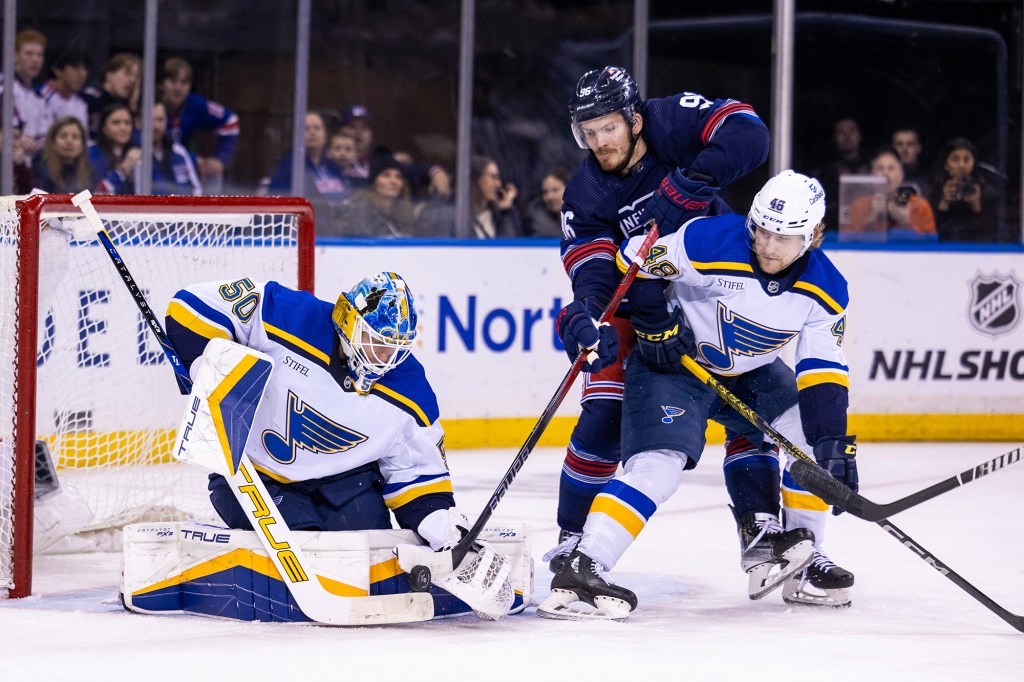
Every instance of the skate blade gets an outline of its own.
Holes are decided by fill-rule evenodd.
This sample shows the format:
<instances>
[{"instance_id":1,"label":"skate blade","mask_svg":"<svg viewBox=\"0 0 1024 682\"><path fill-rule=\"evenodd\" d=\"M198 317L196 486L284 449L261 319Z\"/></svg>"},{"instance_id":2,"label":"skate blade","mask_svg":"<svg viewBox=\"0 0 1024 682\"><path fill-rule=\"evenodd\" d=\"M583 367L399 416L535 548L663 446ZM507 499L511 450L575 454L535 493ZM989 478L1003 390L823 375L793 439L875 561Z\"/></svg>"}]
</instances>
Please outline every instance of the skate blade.
<instances>
[{"instance_id":1,"label":"skate blade","mask_svg":"<svg viewBox=\"0 0 1024 682\"><path fill-rule=\"evenodd\" d=\"M625 601L611 597L603 596L595 596L595 604L591 605L581 600L574 591L559 589L554 589L551 594L537 608L537 615L545 618L559 620L609 620L619 622L625 621L631 611L630 605Z\"/></svg>"},{"instance_id":2,"label":"skate blade","mask_svg":"<svg viewBox=\"0 0 1024 682\"><path fill-rule=\"evenodd\" d=\"M782 586L785 581L810 563L814 553L813 542L809 540L804 540L796 544L782 554L782 561L778 563L765 562L747 570L749 578L748 585L748 592L750 600L758 600Z\"/></svg>"},{"instance_id":3,"label":"skate blade","mask_svg":"<svg viewBox=\"0 0 1024 682\"><path fill-rule=\"evenodd\" d=\"M848 608L853 604L849 588L838 588L830 590L818 590L807 584L800 586L800 579L787 581L786 588L783 592L783 601L788 604L832 608Z\"/></svg>"}]
</instances>

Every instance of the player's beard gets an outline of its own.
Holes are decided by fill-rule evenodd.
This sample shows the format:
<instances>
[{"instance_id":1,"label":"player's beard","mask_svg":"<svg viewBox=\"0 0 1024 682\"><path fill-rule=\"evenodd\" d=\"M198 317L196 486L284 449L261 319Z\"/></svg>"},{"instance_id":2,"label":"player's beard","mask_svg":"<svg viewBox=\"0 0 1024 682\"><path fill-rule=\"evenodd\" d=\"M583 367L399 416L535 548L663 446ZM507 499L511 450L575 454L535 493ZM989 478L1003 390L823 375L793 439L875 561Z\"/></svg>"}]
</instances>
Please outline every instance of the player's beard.
<instances>
[{"instance_id":1,"label":"player's beard","mask_svg":"<svg viewBox=\"0 0 1024 682\"><path fill-rule=\"evenodd\" d=\"M631 166L631 162L635 149L637 143L640 137L640 133L634 134L630 131L630 143L623 160L613 168L609 169L605 169L600 160L594 151L590 149L590 153L592 157L602 171L609 174L620 175L624 174Z\"/></svg>"}]
</instances>

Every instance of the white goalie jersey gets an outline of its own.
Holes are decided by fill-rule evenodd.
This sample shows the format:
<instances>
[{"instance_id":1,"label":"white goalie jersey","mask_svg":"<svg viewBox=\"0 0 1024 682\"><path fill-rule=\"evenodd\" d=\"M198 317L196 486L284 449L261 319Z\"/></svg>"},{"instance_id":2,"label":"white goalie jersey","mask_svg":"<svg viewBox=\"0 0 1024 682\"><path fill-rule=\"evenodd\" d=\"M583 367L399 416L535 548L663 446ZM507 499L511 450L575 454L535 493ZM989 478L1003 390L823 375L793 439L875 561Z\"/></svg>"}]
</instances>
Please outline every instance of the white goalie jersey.
<instances>
[{"instance_id":1,"label":"white goalie jersey","mask_svg":"<svg viewBox=\"0 0 1024 682\"><path fill-rule=\"evenodd\" d=\"M377 382L368 395L359 395L352 386L331 318L332 305L307 293L294 291L275 282L255 283L246 279L198 284L178 292L169 305L166 318L168 335L187 368L200 358L209 339L225 338L271 356L276 366L254 420L244 451L259 471L282 483L310 480L342 473L376 461L387 483L383 492L386 504L401 519L403 512L412 512L426 496L441 494L451 501L452 487L443 451L443 436L436 399L419 362L411 356Z\"/></svg>"},{"instance_id":2,"label":"white goalie jersey","mask_svg":"<svg viewBox=\"0 0 1024 682\"><path fill-rule=\"evenodd\" d=\"M821 250L811 250L801 273L790 273L784 282L754 271L745 217L734 214L694 219L672 234L659 238L641 267L639 278L661 278L671 282L666 292L670 307L682 307L687 325L692 329L697 347L696 360L710 371L723 376L742 374L773 362L788 344L795 343L797 384L800 389L831 382L848 389L848 368L843 348L848 300L847 282ZM633 260L643 237L639 236L622 243L618 256L620 268L625 270Z\"/></svg>"}]
</instances>

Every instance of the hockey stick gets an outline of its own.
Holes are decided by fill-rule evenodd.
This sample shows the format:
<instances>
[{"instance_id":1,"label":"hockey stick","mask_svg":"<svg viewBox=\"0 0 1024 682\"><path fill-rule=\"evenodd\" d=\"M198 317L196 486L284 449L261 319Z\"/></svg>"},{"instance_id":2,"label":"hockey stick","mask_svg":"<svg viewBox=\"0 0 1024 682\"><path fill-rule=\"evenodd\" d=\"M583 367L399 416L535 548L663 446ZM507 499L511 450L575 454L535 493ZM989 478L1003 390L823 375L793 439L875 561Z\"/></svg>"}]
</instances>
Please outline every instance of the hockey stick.
<instances>
[{"instance_id":1,"label":"hockey stick","mask_svg":"<svg viewBox=\"0 0 1024 682\"><path fill-rule=\"evenodd\" d=\"M513 481L535 447L587 360L588 354L581 352L575 359L514 459L511 465L472 527L462 539L450 552L450 566L442 551L432 566L417 565L410 570L410 582L414 589L424 590L429 587L432 571L449 572L460 565L498 506ZM649 221L650 228L639 248L636 256L624 275L599 319L598 323L607 323L612 317L636 276L644 259L658 237L658 227ZM400 555L400 565L403 563Z\"/></svg>"},{"instance_id":2,"label":"hockey stick","mask_svg":"<svg viewBox=\"0 0 1024 682\"><path fill-rule=\"evenodd\" d=\"M135 303L161 347L173 370L180 391L184 396L189 393L192 383L189 374L171 344L163 329L113 243L91 201L92 195L87 189L72 197L72 203L80 209L110 258L132 296Z\"/></svg>"},{"instance_id":3,"label":"hockey stick","mask_svg":"<svg viewBox=\"0 0 1024 682\"><path fill-rule=\"evenodd\" d=\"M178 434L173 453L176 458L222 474L227 480L241 507L246 513L260 541L300 610L313 621L338 625L368 625L429 620L434 614L432 596L424 594L403 594L360 597L343 596L331 591L335 582L313 571L294 539L291 531L242 448L249 429L254 408L251 397L257 385L261 391L268 378L273 363L264 356L216 384L218 390L206 395L193 395ZM84 191L71 200L81 210L104 246L174 370L179 388L185 394L192 392L193 383L181 360L113 244L91 202L91 193ZM218 400L218 413L225 411L231 389L236 386L244 386L248 400L236 401L236 408L249 404L248 423L243 419L226 426L223 419L215 422L210 415L209 401ZM189 440L204 407L210 428L217 431L190 447ZM214 373L215 363L209 362L200 367L200 372ZM241 347L215 338L210 345L220 342ZM235 453L228 446L236 443Z\"/></svg>"},{"instance_id":4,"label":"hockey stick","mask_svg":"<svg viewBox=\"0 0 1024 682\"><path fill-rule=\"evenodd\" d=\"M869 518L870 513L885 509L885 505L878 505L864 498L838 481L818 465L816 461L796 447L689 356L684 356L681 363L704 383L714 390L725 402L775 442L794 459L790 468L791 475L805 489L829 503L839 507L862 519L874 522L889 534L975 599L1018 631L1024 633L1024 615L1014 614L997 603L941 561L886 518Z\"/></svg>"},{"instance_id":5,"label":"hockey stick","mask_svg":"<svg viewBox=\"0 0 1024 682\"><path fill-rule=\"evenodd\" d=\"M928 487L889 503L881 504L875 504L865 499L863 506L865 514L859 517L870 521L874 521L899 513L956 488L960 487L989 474L999 471L1016 462L1021 461L1023 448L1019 446L1012 450L948 478ZM878 518L866 518L869 516L878 516Z\"/></svg>"}]
</instances>

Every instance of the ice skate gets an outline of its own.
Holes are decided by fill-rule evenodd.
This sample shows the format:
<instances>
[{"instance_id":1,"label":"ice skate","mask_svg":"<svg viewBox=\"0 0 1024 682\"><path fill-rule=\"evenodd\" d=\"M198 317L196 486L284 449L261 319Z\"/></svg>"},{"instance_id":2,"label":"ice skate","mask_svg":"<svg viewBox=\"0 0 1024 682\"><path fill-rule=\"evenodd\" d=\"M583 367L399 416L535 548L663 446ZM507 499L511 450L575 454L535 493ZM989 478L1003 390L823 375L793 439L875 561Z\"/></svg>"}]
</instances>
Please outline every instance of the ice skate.
<instances>
[{"instance_id":1,"label":"ice skate","mask_svg":"<svg viewBox=\"0 0 1024 682\"><path fill-rule=\"evenodd\" d=\"M748 512L738 522L738 530L741 546L741 567L749 575L748 592L750 599L759 599L782 585L785 580L805 567L811 560L814 553L814 535L809 529L801 528L785 531L774 514Z\"/></svg>"},{"instance_id":2,"label":"ice skate","mask_svg":"<svg viewBox=\"0 0 1024 682\"><path fill-rule=\"evenodd\" d=\"M816 550L810 563L803 570L787 578L783 591L783 599L786 603L837 608L849 607L851 603L850 591L854 583L854 574L836 565L825 554Z\"/></svg>"},{"instance_id":3,"label":"ice skate","mask_svg":"<svg viewBox=\"0 0 1024 682\"><path fill-rule=\"evenodd\" d=\"M542 560L548 562L551 572L557 574L569 559L569 557L576 548L582 537L582 533L569 531L560 528L558 540L559 544L543 556Z\"/></svg>"},{"instance_id":4,"label":"ice skate","mask_svg":"<svg viewBox=\"0 0 1024 682\"><path fill-rule=\"evenodd\" d=\"M625 620L638 603L635 594L629 590L610 582L599 563L575 549L552 580L551 595L538 606L536 614L547 618L567 620Z\"/></svg>"}]
</instances>

